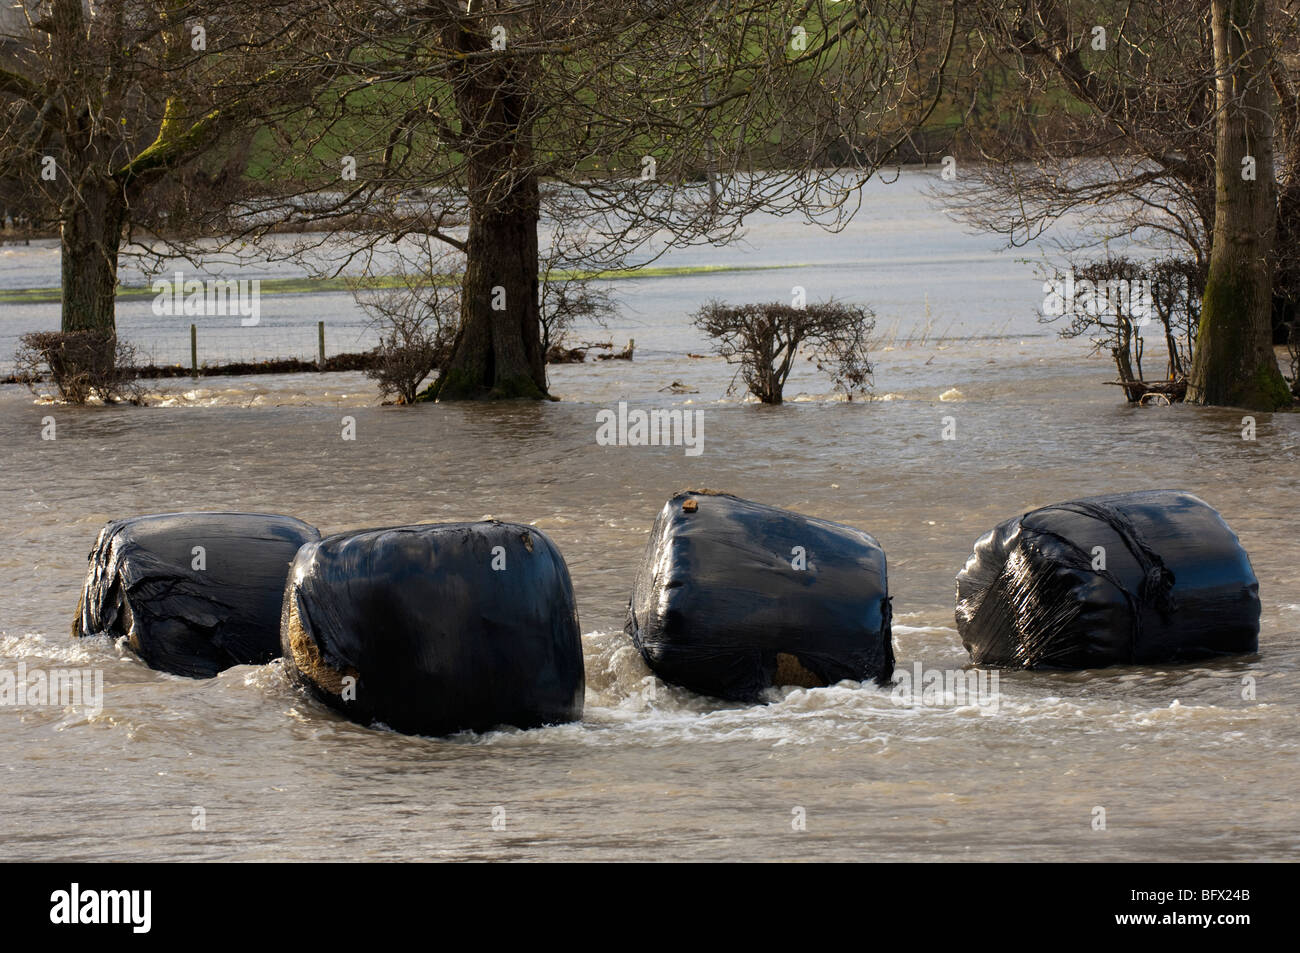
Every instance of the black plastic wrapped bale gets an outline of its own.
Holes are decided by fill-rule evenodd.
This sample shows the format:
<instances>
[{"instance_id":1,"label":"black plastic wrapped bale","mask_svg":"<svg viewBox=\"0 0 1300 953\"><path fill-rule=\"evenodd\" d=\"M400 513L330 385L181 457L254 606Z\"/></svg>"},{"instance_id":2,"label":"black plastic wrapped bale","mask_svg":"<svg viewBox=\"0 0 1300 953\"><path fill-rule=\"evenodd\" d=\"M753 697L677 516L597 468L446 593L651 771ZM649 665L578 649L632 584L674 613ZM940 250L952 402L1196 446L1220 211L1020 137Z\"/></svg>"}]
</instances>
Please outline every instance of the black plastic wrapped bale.
<instances>
[{"instance_id":1,"label":"black plastic wrapped bale","mask_svg":"<svg viewBox=\"0 0 1300 953\"><path fill-rule=\"evenodd\" d=\"M960 638L976 664L1037 668L1096 668L1110 665L1183 662L1257 651L1260 613L1258 583L1238 538L1213 508L1187 492L1155 490L1077 500L1044 507L1004 522L976 541L974 552L957 578L956 619Z\"/></svg>"},{"instance_id":2,"label":"black plastic wrapped bale","mask_svg":"<svg viewBox=\"0 0 1300 953\"><path fill-rule=\"evenodd\" d=\"M858 529L710 491L686 491L671 498L658 516L633 589L625 630L652 670L664 680L706 695L738 701L756 701L765 688L775 685L825 686L843 679L888 681L894 666L885 554L873 537Z\"/></svg>"},{"instance_id":3,"label":"black plastic wrapped bale","mask_svg":"<svg viewBox=\"0 0 1300 953\"><path fill-rule=\"evenodd\" d=\"M237 664L265 664L280 654L279 630L280 604L291 560L302 544L320 539L316 529L296 519L279 515L196 512L140 516L107 523L89 556L90 565L73 626L73 637L99 635L126 636L133 650L152 668L189 677L206 678Z\"/></svg>"},{"instance_id":4,"label":"black plastic wrapped bale","mask_svg":"<svg viewBox=\"0 0 1300 953\"><path fill-rule=\"evenodd\" d=\"M296 557L284 595L280 634L290 674L322 701L362 724L380 722L400 732L433 736L508 725L527 728L578 720L583 710L585 679L578 617L567 565L550 539L531 526L493 521L409 526L339 534L304 547Z\"/></svg>"}]
</instances>

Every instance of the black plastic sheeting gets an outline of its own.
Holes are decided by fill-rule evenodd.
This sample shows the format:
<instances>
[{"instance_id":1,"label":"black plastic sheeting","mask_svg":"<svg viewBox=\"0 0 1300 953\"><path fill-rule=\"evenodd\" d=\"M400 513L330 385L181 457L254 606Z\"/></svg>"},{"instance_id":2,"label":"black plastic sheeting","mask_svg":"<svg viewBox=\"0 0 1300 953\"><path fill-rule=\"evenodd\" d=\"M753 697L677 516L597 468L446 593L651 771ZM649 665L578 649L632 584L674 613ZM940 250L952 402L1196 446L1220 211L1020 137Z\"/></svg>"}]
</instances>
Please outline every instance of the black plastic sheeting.
<instances>
[{"instance_id":1,"label":"black plastic sheeting","mask_svg":"<svg viewBox=\"0 0 1300 953\"><path fill-rule=\"evenodd\" d=\"M534 527L492 521L410 526L343 533L304 547L296 557L284 595L280 637L290 673L319 699L364 725L377 721L404 733L438 735L510 725L527 728L578 720L583 710L585 679L578 616L567 566L553 543Z\"/></svg>"},{"instance_id":2,"label":"black plastic sheeting","mask_svg":"<svg viewBox=\"0 0 1300 953\"><path fill-rule=\"evenodd\" d=\"M89 568L72 630L74 637L99 635L126 636L135 652L154 669L204 679L237 664L263 664L278 656L281 599L291 560L302 544L319 539L318 530L296 519L278 515L195 512L141 516L110 522L101 532L89 556Z\"/></svg>"},{"instance_id":3,"label":"black plastic sheeting","mask_svg":"<svg viewBox=\"0 0 1300 953\"><path fill-rule=\"evenodd\" d=\"M1257 651L1260 611L1257 580L1237 537L1213 508L1191 494L1170 490L1155 490L1072 501L1044 507L1004 522L976 541L974 552L957 578L956 617L959 636L976 664L1039 668L1093 668L1111 665L1182 662Z\"/></svg>"},{"instance_id":4,"label":"black plastic sheeting","mask_svg":"<svg viewBox=\"0 0 1300 953\"><path fill-rule=\"evenodd\" d=\"M844 679L888 681L894 665L885 554L873 537L855 528L710 491L685 491L670 499L657 518L633 589L625 629L652 670L662 679L700 693L731 700L756 702L763 690L775 684L828 685ZM795 568L801 554L805 568Z\"/></svg>"}]
</instances>

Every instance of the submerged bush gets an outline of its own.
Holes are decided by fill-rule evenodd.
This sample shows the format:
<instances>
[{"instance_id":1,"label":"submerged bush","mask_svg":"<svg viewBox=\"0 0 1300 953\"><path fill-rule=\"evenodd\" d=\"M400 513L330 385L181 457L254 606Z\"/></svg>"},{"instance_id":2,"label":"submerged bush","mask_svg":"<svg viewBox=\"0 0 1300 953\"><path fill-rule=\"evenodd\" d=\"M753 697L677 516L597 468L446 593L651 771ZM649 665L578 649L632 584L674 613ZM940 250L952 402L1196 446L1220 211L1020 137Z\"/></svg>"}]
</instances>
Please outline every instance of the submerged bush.
<instances>
[{"instance_id":1,"label":"submerged bush","mask_svg":"<svg viewBox=\"0 0 1300 953\"><path fill-rule=\"evenodd\" d=\"M851 400L854 393L865 393L870 390L873 368L868 358L869 338L875 326L875 315L867 308L830 301L799 308L779 302L729 306L713 300L694 314L694 325L715 340L714 350L730 363L740 365L737 373L752 394L765 404L782 404L784 385L801 351L822 372L829 374L836 389L844 391Z\"/></svg>"},{"instance_id":2,"label":"submerged bush","mask_svg":"<svg viewBox=\"0 0 1300 953\"><path fill-rule=\"evenodd\" d=\"M380 343L370 354L372 362L364 373L377 383L381 395L395 397L400 404L414 404L420 385L430 374L444 366L450 355L454 332L451 326L417 316L391 316L380 334Z\"/></svg>"},{"instance_id":3,"label":"submerged bush","mask_svg":"<svg viewBox=\"0 0 1300 953\"><path fill-rule=\"evenodd\" d=\"M35 332L23 335L14 359L16 367L15 376L35 391L35 384L47 379L55 385L60 398L74 404L85 404L93 396L109 404L123 401L138 404L143 402L142 390L137 380L135 350L131 345L118 339L114 331Z\"/></svg>"},{"instance_id":4,"label":"submerged bush","mask_svg":"<svg viewBox=\"0 0 1300 953\"><path fill-rule=\"evenodd\" d=\"M430 374L440 373L449 359L458 324L459 291L447 284L446 272L439 272L428 280L417 274L403 275L403 283L400 287L353 293L359 304L371 317L371 326L378 331L379 343L368 355L369 362L364 374L377 383L381 396L395 398L400 404L413 404L416 400L420 385Z\"/></svg>"},{"instance_id":5,"label":"submerged bush","mask_svg":"<svg viewBox=\"0 0 1300 953\"><path fill-rule=\"evenodd\" d=\"M562 363L571 349L571 339L576 325L583 322L602 328L606 327L608 319L616 313L614 294L610 289L596 285L593 275L560 273L553 258L543 261L539 279L539 318L542 350L548 363L552 363L551 355L561 358L553 363Z\"/></svg>"},{"instance_id":6,"label":"submerged bush","mask_svg":"<svg viewBox=\"0 0 1300 953\"><path fill-rule=\"evenodd\" d=\"M1128 401L1138 403L1153 391L1143 367L1150 327L1158 331L1165 351L1164 377L1157 392L1171 399L1181 399L1192 364L1206 274L1204 267L1190 259L1174 258L1140 262L1119 255L1072 264L1067 276L1044 283L1043 322L1066 321L1059 333L1064 338L1087 337L1096 352L1110 352Z\"/></svg>"}]
</instances>

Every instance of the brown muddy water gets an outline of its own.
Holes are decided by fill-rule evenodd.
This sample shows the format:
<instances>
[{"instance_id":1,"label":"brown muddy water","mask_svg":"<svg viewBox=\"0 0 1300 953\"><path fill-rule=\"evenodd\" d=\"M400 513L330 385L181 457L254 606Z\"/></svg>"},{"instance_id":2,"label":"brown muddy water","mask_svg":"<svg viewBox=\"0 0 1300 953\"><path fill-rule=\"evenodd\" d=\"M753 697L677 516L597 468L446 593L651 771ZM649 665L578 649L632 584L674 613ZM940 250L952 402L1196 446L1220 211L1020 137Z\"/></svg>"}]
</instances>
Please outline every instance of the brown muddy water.
<instances>
[{"instance_id":1,"label":"brown muddy water","mask_svg":"<svg viewBox=\"0 0 1300 953\"><path fill-rule=\"evenodd\" d=\"M11 860L590 859L651 860L1289 860L1300 846L1300 701L1300 415L1258 415L1256 440L1243 440L1240 411L1124 406L1104 362L1021 321L1024 337L992 333L1042 295L1034 279L988 249L935 238L930 258L824 266L818 283L850 287L868 273L876 297L894 295L897 315L983 307L967 323L990 331L978 340L880 348L875 401L843 403L802 370L784 407L764 408L725 395L730 372L685 327L686 304L655 303L654 290L696 302L715 285L639 284L630 296L644 317L611 332L638 338L638 360L552 368L558 403L379 408L373 386L358 374L168 382L150 408L71 408L36 402L23 388L0 388L0 670L90 668L103 671L103 707L0 707L0 845ZM1001 671L995 697L907 707L876 685L774 690L767 706L728 705L657 682L622 633L625 606L651 523L666 498L683 486L707 486L869 530L887 551L899 670L960 671L968 660L953 628L954 579L976 538L1005 517L1066 498L1156 487L1185 488L1216 507L1242 539L1259 578L1263 608L1260 655L1210 664L1065 673ZM579 602L587 668L586 714L580 724L437 739L409 737L348 723L290 688L277 662L197 682L151 671L107 639L75 643L67 636L92 541L107 519L190 508L288 513L330 531L395 524L499 517L541 527L566 555ZM619 404L700 412L703 449L598 445L597 414ZM899 209L912 234L947 234L913 206ZM766 294L754 275L729 278L734 299ZM356 441L341 440L343 416L354 417ZM947 296L926 276L950 274ZM57 439L40 439L51 416Z\"/></svg>"},{"instance_id":2,"label":"brown muddy water","mask_svg":"<svg viewBox=\"0 0 1300 953\"><path fill-rule=\"evenodd\" d=\"M586 393L557 404L399 408L348 405L347 389L374 400L362 378L315 384L345 405L197 406L77 410L37 405L15 388L0 395L5 545L0 561L0 665L103 669L104 709L8 708L1 711L0 834L8 859L898 859L1286 859L1297 850L1297 690L1300 686L1300 583L1294 515L1300 502L1300 416L1260 417L1256 442L1242 441L1240 413L1188 408L1134 410L1120 405L1093 368L1043 380L1007 346L996 349L1004 383L954 374L961 398L918 392L866 403L797 402L775 409L731 402L703 404L704 452L692 458L680 447L598 447L595 412L620 398L618 368L563 368L555 389ZM705 485L869 529L888 551L899 668L960 669L967 661L953 627L953 579L979 534L1014 512L1068 497L1157 486L1185 487L1218 507L1241 537L1260 579L1263 613L1260 656L1206 665L1071 673L1001 672L997 705L896 706L888 689L856 684L776 691L769 706L729 706L656 683L622 633L623 612L649 527L665 498L682 485ZM205 682L152 672L107 639L74 645L67 635L88 550L102 522L130 513L232 508L293 514L330 531L386 524L495 517L537 524L561 546L575 581L586 647L587 711L580 725L439 739L407 737L349 724L293 691L277 665L236 668ZM300 379L269 381L290 400L309 398ZM340 440L342 414L356 417L356 442ZM957 440L941 440L942 416L956 419ZM42 418L53 415L58 439L41 441ZM192 830L195 806L205 809L206 831ZM1093 830L1094 808L1106 809L1106 831ZM1245 676L1255 679L1255 699L1242 699Z\"/></svg>"}]
</instances>

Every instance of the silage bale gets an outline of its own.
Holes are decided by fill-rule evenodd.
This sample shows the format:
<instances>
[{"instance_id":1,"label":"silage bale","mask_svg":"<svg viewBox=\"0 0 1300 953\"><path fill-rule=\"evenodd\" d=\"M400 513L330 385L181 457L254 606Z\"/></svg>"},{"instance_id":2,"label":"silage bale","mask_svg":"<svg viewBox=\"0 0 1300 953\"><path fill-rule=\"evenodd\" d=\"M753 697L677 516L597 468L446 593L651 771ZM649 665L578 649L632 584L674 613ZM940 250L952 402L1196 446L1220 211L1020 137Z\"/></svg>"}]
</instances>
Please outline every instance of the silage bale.
<instances>
[{"instance_id":1,"label":"silage bale","mask_svg":"<svg viewBox=\"0 0 1300 953\"><path fill-rule=\"evenodd\" d=\"M772 685L825 686L843 679L888 681L894 664L885 554L873 537L855 528L710 491L685 491L670 499L657 518L632 592L625 629L651 669L662 679L700 693L732 700L753 701Z\"/></svg>"},{"instance_id":2,"label":"silage bale","mask_svg":"<svg viewBox=\"0 0 1300 953\"><path fill-rule=\"evenodd\" d=\"M280 639L291 677L322 701L362 724L378 722L404 733L438 735L510 725L527 728L578 720L582 715L585 681L579 625L569 572L561 555L546 535L527 525L491 522L418 525L344 533L304 546L294 561L284 593Z\"/></svg>"},{"instance_id":3,"label":"silage bale","mask_svg":"<svg viewBox=\"0 0 1300 953\"><path fill-rule=\"evenodd\" d=\"M152 668L196 678L210 677L236 664L263 664L279 656L280 601L291 560L302 544L320 538L316 529L296 519L280 515L196 512L138 516L107 523L89 556L90 564L72 630L74 637L101 635L126 636L132 649Z\"/></svg>"},{"instance_id":4,"label":"silage bale","mask_svg":"<svg viewBox=\"0 0 1300 953\"><path fill-rule=\"evenodd\" d=\"M1170 490L1154 490L1084 499L1047 506L1003 522L977 541L973 553L957 578L956 618L959 635L975 664L1039 668L1093 668L1111 665L1183 662L1257 651L1260 611L1258 584L1248 557L1235 534L1213 508L1191 494Z\"/></svg>"}]
</instances>

